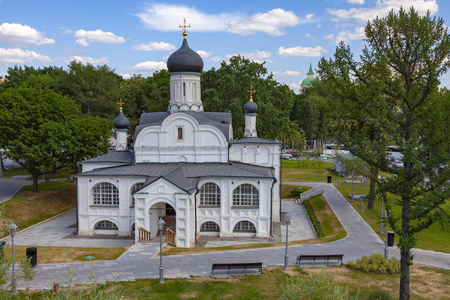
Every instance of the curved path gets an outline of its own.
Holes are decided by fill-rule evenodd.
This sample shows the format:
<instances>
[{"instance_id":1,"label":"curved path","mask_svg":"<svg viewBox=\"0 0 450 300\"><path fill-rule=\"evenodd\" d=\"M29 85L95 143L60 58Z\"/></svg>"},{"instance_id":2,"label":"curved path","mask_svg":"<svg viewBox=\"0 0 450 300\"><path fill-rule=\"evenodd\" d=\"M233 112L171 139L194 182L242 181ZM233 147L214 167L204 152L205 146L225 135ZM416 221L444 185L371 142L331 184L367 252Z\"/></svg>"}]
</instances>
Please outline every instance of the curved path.
<instances>
[{"instance_id":1,"label":"curved path","mask_svg":"<svg viewBox=\"0 0 450 300\"><path fill-rule=\"evenodd\" d=\"M325 244L318 244L289 246L289 264L294 265L298 254L344 254L344 262L375 253L384 253L384 243L332 184L314 183L303 183L301 185L320 186L324 188L324 196L347 232L347 237L338 241ZM94 266L98 282L119 280L120 281L131 281L137 279L159 277L159 257L154 257L158 250L158 245L137 243L116 261L105 261L86 263L72 263L69 268L77 274L77 283L87 282L90 269ZM164 276L168 278L187 277L191 275L206 276L211 275L211 267L213 263L222 262L235 262L262 261L265 266L272 265L284 265L285 247L270 248L252 249L206 253L170 256L163 256ZM29 287L35 289L50 288L54 282L60 283L62 277L66 277L68 264L52 264L50 265L37 265L39 273L35 280L29 283ZM415 262L450 269L450 254L440 253L431 251L415 250ZM390 247L389 251L390 255L398 255L398 251ZM27 286L22 282L18 282L18 287L23 289Z\"/></svg>"}]
</instances>

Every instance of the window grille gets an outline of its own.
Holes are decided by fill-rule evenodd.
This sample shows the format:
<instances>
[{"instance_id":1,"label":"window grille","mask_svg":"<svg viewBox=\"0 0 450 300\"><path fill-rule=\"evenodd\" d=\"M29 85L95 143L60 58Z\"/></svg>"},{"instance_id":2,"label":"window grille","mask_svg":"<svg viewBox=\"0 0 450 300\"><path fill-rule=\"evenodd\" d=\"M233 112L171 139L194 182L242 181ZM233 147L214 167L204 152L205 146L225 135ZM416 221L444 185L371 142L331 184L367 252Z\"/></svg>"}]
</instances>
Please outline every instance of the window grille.
<instances>
[{"instance_id":1,"label":"window grille","mask_svg":"<svg viewBox=\"0 0 450 300\"><path fill-rule=\"evenodd\" d=\"M239 186L233 191L233 206L259 206L259 193L257 189L252 185L248 184L244 184Z\"/></svg>"},{"instance_id":2,"label":"window grille","mask_svg":"<svg viewBox=\"0 0 450 300\"><path fill-rule=\"evenodd\" d=\"M240 221L240 222L236 224L234 228L234 232L251 232L256 233L256 229L254 225L249 221Z\"/></svg>"},{"instance_id":3,"label":"window grille","mask_svg":"<svg viewBox=\"0 0 450 300\"><path fill-rule=\"evenodd\" d=\"M96 184L93 188L93 204L96 205L108 205L115 206L119 205L119 194L118 190L113 184L105 182L104 182Z\"/></svg>"},{"instance_id":4,"label":"window grille","mask_svg":"<svg viewBox=\"0 0 450 300\"><path fill-rule=\"evenodd\" d=\"M177 128L177 132L178 138L176 139L180 140L183 140L183 129L180 127Z\"/></svg>"},{"instance_id":5,"label":"window grille","mask_svg":"<svg viewBox=\"0 0 450 300\"><path fill-rule=\"evenodd\" d=\"M218 232L220 231L219 226L217 223L211 221L207 221L201 225L200 231Z\"/></svg>"},{"instance_id":6,"label":"window grille","mask_svg":"<svg viewBox=\"0 0 450 300\"><path fill-rule=\"evenodd\" d=\"M118 229L117 225L110 221L104 220L99 222L95 225L95 229L104 230L118 230Z\"/></svg>"},{"instance_id":7,"label":"window grille","mask_svg":"<svg viewBox=\"0 0 450 300\"><path fill-rule=\"evenodd\" d=\"M130 190L130 194L131 202L130 200L131 205L129 206L135 206L135 197L133 195L134 192L142 188L144 184L145 183L137 183L133 185Z\"/></svg>"},{"instance_id":8,"label":"window grille","mask_svg":"<svg viewBox=\"0 0 450 300\"><path fill-rule=\"evenodd\" d=\"M214 183L207 183L202 186L200 193L200 205L216 206L220 206L220 197L221 197L220 193L220 189L218 185Z\"/></svg>"}]
</instances>

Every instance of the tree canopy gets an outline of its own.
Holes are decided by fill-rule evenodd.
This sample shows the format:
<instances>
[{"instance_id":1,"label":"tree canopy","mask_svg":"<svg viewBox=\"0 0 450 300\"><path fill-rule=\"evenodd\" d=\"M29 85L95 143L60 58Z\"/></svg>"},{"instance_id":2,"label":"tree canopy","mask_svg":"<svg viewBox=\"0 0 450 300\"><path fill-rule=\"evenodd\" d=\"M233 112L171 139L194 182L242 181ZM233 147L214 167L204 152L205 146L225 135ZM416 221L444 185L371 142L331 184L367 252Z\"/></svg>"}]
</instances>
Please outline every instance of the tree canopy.
<instances>
[{"instance_id":1,"label":"tree canopy","mask_svg":"<svg viewBox=\"0 0 450 300\"><path fill-rule=\"evenodd\" d=\"M447 91L439 91L439 77L446 72L450 64L450 37L442 19L431 17L429 12L422 17L414 8L407 10L402 9L398 12L391 11L386 17L370 20L365 28L367 45L359 61L355 60L349 47L341 43L337 48L333 59L321 59L319 74L332 84L341 105L341 137L348 145L349 150L372 167L390 174L384 178L376 178L380 193L384 195L390 226L399 236L399 246L401 253L400 299L409 299L409 267L413 260L410 250L414 247L417 233L427 227L433 222L435 213L450 195L450 171L448 165L450 161L449 142L449 117ZM403 156L404 168L394 168L389 165L385 155L389 145L395 146ZM395 203L402 206L401 214L396 216L390 208Z\"/></svg>"},{"instance_id":2,"label":"tree canopy","mask_svg":"<svg viewBox=\"0 0 450 300\"><path fill-rule=\"evenodd\" d=\"M20 86L8 88L0 94L0 118L2 122L2 129L0 133L0 144L7 150L6 155L20 164L33 175L33 191L38 192L37 180L39 175L49 173L48 169L54 165L58 168L69 167L75 167L76 162L105 152L108 146L108 142L111 132L100 118L82 115L74 101L49 89L42 89Z\"/></svg>"}]
</instances>

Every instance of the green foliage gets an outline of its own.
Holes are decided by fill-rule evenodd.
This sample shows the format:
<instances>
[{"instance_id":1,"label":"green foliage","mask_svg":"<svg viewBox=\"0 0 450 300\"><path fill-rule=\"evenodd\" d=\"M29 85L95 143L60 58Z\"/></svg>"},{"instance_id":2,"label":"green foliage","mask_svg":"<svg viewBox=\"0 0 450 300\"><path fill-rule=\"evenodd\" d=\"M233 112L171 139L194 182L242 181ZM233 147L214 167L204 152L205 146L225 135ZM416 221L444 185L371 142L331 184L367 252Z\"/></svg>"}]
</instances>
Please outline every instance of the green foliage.
<instances>
[{"instance_id":1,"label":"green foliage","mask_svg":"<svg viewBox=\"0 0 450 300\"><path fill-rule=\"evenodd\" d=\"M382 288L377 287L377 288L373 290L370 294L368 298L368 300L394 300L394 299L390 294L390 293Z\"/></svg>"},{"instance_id":2,"label":"green foliage","mask_svg":"<svg viewBox=\"0 0 450 300\"><path fill-rule=\"evenodd\" d=\"M26 255L22 260L20 266L20 278L21 278L26 282L27 286L27 291L28 289L28 282L34 279L38 273L36 269L31 265L31 258L27 258Z\"/></svg>"},{"instance_id":3,"label":"green foliage","mask_svg":"<svg viewBox=\"0 0 450 300\"><path fill-rule=\"evenodd\" d=\"M21 87L12 87L0 94L0 117L3 126L0 132L0 144L9 150L6 154L7 157L16 161L26 169L33 177L34 191L37 191L37 176L52 171L55 164L58 169L68 167L75 168L76 162L105 152L109 144L107 140L111 135L110 131L99 117L82 116L74 101L51 90L19 86Z\"/></svg>"},{"instance_id":4,"label":"green foliage","mask_svg":"<svg viewBox=\"0 0 450 300\"><path fill-rule=\"evenodd\" d=\"M364 256L356 261L349 261L347 265L350 269L361 271L367 273L395 274L400 273L400 264L399 260L395 258L391 258L387 260L380 254L373 254L368 257Z\"/></svg>"},{"instance_id":5,"label":"green foliage","mask_svg":"<svg viewBox=\"0 0 450 300\"><path fill-rule=\"evenodd\" d=\"M295 101L295 93L289 89L287 85L281 85L273 79L272 74L268 74L267 70L263 64L257 63L240 56L235 56L230 59L228 64L224 61L219 69L211 68L213 69L202 73L202 100L206 111L231 112L233 117L232 121L234 137L239 138L243 137L245 121L243 110L244 105L250 98L247 92L252 85L256 92L253 96L253 99L258 106L257 124L258 135L263 138L278 139L283 141L290 145L293 141L296 145L303 145L303 133L295 122L291 121L289 117Z\"/></svg>"},{"instance_id":6,"label":"green foliage","mask_svg":"<svg viewBox=\"0 0 450 300\"><path fill-rule=\"evenodd\" d=\"M42 299L50 300L67 299L77 299L101 300L105 299L110 300L123 299L124 295L124 290L119 288L116 283L117 278L113 286L106 289L106 284L98 284L96 278L95 268L92 264L89 276L88 275L89 281L87 288L77 287L76 276L78 275L68 265L67 270L67 275L62 278L60 282L55 282L51 289L42 292Z\"/></svg>"},{"instance_id":7,"label":"green foliage","mask_svg":"<svg viewBox=\"0 0 450 300\"><path fill-rule=\"evenodd\" d=\"M301 278L297 275L296 277L289 277L286 284L282 289L282 296L277 299L282 300L299 299L322 300L339 300L350 299L348 288L344 288L338 283L336 279L328 279L324 269L323 268L319 274L310 274L305 278Z\"/></svg>"},{"instance_id":8,"label":"green foliage","mask_svg":"<svg viewBox=\"0 0 450 300\"><path fill-rule=\"evenodd\" d=\"M317 227L317 222L319 221L313 207L312 206L309 200L305 200L304 199L303 204L308 214L314 228L317 234L318 238L324 237L324 234L322 229L320 225L318 226Z\"/></svg>"}]
</instances>

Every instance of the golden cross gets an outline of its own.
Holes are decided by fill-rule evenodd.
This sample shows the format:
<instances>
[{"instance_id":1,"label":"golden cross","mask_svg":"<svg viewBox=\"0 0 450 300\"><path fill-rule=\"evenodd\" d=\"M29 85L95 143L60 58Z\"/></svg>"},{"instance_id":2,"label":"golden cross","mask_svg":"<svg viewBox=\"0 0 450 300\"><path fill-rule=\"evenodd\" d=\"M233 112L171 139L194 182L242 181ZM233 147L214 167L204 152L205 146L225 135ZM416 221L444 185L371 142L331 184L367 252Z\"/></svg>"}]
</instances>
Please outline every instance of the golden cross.
<instances>
[{"instance_id":1,"label":"golden cross","mask_svg":"<svg viewBox=\"0 0 450 300\"><path fill-rule=\"evenodd\" d=\"M250 93L250 101L253 101L252 96L252 94L256 92L256 91L252 89L252 83L251 86L250 90L247 90L247 93Z\"/></svg>"},{"instance_id":2,"label":"golden cross","mask_svg":"<svg viewBox=\"0 0 450 300\"><path fill-rule=\"evenodd\" d=\"M123 106L122 108L123 104L126 104L122 101L121 97L120 100L117 104L121 105L120 106L120 110L122 113L123 110Z\"/></svg>"},{"instance_id":3,"label":"golden cross","mask_svg":"<svg viewBox=\"0 0 450 300\"><path fill-rule=\"evenodd\" d=\"M191 27L190 24L186 24L186 20L184 17L184 23L182 26L180 23L179 28L182 28L183 30L183 34L185 40L187 35L187 34L186 30Z\"/></svg>"}]
</instances>

